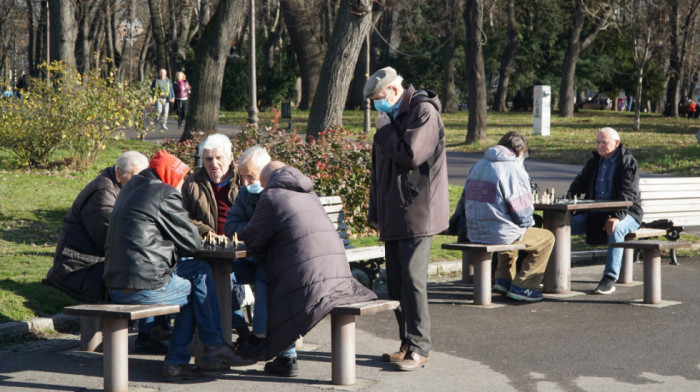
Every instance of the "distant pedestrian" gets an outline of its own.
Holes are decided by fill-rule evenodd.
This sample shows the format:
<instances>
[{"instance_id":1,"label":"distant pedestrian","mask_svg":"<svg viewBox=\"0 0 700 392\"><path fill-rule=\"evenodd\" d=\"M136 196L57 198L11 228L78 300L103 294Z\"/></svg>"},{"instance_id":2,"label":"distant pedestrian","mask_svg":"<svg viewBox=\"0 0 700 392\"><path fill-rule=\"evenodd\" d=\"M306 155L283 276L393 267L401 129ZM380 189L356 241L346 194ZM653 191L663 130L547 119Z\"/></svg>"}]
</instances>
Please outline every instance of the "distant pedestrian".
<instances>
[{"instance_id":1,"label":"distant pedestrian","mask_svg":"<svg viewBox=\"0 0 700 392\"><path fill-rule=\"evenodd\" d=\"M187 80L185 74L182 72L176 72L176 80L173 85L175 100L175 106L174 108L176 112L178 120L178 130L182 127L183 122L185 121L188 109L188 99L191 92L191 86Z\"/></svg>"},{"instance_id":2,"label":"distant pedestrian","mask_svg":"<svg viewBox=\"0 0 700 392\"><path fill-rule=\"evenodd\" d=\"M169 110L169 105L174 102L175 95L174 94L172 82L167 77L167 71L164 69L160 69L158 78L154 80L151 86L153 93L153 99L155 104L157 115L156 122L160 121L162 129L167 129L167 121Z\"/></svg>"},{"instance_id":3,"label":"distant pedestrian","mask_svg":"<svg viewBox=\"0 0 700 392\"><path fill-rule=\"evenodd\" d=\"M688 104L687 109L687 114L688 118L692 118L691 119L696 117L697 106L695 102L691 99Z\"/></svg>"}]
</instances>

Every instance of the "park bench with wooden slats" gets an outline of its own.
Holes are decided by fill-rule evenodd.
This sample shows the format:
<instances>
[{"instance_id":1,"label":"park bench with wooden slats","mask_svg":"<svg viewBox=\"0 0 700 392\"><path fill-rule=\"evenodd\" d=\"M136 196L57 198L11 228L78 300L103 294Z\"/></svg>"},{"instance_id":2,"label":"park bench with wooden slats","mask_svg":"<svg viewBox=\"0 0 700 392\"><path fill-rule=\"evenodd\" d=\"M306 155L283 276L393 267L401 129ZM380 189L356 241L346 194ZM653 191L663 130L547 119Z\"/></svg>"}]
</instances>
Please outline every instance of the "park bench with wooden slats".
<instances>
[{"instance_id":1,"label":"park bench with wooden slats","mask_svg":"<svg viewBox=\"0 0 700 392\"><path fill-rule=\"evenodd\" d=\"M639 189L642 209L644 213L640 228L626 235L625 242L637 239L643 239L664 236L671 241L678 241L684 226L700 226L700 177L655 177L651 178L641 178L639 182ZM631 247L625 247L618 283L628 283L632 282L633 263L635 259L635 248ZM675 248L668 248L671 253L671 264L678 264Z\"/></svg>"},{"instance_id":2,"label":"park bench with wooden slats","mask_svg":"<svg viewBox=\"0 0 700 392\"><path fill-rule=\"evenodd\" d=\"M128 321L150 317L178 313L181 308L177 305L134 305L112 304L85 304L66 307L62 310L64 314L97 319L102 319L103 351L103 374L104 390L108 392L119 392L128 391Z\"/></svg>"},{"instance_id":3,"label":"park bench with wooden slats","mask_svg":"<svg viewBox=\"0 0 700 392\"><path fill-rule=\"evenodd\" d=\"M464 242L456 243L442 244L442 249L459 250L463 252L462 263L462 280L469 283L473 278L474 296L474 305L491 305L491 299L492 284L491 275L491 266L492 262L491 253L495 252L519 250L525 249L525 244L480 244Z\"/></svg>"},{"instance_id":4,"label":"park bench with wooden slats","mask_svg":"<svg viewBox=\"0 0 700 392\"><path fill-rule=\"evenodd\" d=\"M325 210L343 242L351 269L360 270L368 277L368 287L373 290L374 283L379 277L381 265L385 262L385 250L384 246L373 246L354 248L350 243L345 220L345 215L342 200L340 196L325 196L320 198L322 204Z\"/></svg>"}]
</instances>

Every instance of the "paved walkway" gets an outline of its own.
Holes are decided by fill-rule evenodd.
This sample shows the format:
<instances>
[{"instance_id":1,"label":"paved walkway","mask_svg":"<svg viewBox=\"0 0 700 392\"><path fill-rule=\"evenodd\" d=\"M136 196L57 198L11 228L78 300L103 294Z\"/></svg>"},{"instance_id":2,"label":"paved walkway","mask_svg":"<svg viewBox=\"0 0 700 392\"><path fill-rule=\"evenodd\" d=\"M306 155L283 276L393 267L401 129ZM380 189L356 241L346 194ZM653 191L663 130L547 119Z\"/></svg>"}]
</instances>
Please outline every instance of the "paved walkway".
<instances>
[{"instance_id":1,"label":"paved walkway","mask_svg":"<svg viewBox=\"0 0 700 392\"><path fill-rule=\"evenodd\" d=\"M549 298L534 304L515 303L499 296L494 297L494 303L504 306L488 309L471 306L472 288L450 277L431 280L429 287L433 348L427 368L411 373L397 373L389 365L380 361L380 353L398 349L396 326L392 313L386 313L358 318L357 329L357 374L359 381L355 387L335 388L330 383L330 322L326 318L305 337L305 349L299 351L299 378L285 379L268 376L262 371L263 364L212 374L203 381L174 384L161 382L162 356L130 355L130 385L132 391L311 391L327 389L374 391L570 391L574 392L617 391L700 391L700 292L697 288L700 274L700 259L682 258L680 266L671 266L665 258L662 268L663 298L677 303L664 307L649 307L634 305L643 295L643 285L620 286L611 296L581 295L565 298ZM0 391L92 391L101 389L102 359L100 354L77 352L77 335L63 335L45 341L0 348ZM602 273L603 265L572 268L572 289L581 292L592 291ZM642 280L642 265L635 265L635 279Z\"/></svg>"}]
</instances>

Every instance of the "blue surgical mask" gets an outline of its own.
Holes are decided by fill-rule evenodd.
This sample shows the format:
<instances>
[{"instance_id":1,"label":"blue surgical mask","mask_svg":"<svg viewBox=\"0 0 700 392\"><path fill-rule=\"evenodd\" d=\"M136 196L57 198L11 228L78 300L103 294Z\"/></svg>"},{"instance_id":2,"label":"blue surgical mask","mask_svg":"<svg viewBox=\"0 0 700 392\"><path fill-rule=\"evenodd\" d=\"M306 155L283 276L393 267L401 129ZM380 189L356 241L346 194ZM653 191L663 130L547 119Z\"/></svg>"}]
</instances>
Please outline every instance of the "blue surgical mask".
<instances>
[{"instance_id":1,"label":"blue surgical mask","mask_svg":"<svg viewBox=\"0 0 700 392\"><path fill-rule=\"evenodd\" d=\"M261 193L264 189L259 181L257 181L251 184L247 185L246 184L246 189L249 193L253 194L257 194Z\"/></svg>"},{"instance_id":2,"label":"blue surgical mask","mask_svg":"<svg viewBox=\"0 0 700 392\"><path fill-rule=\"evenodd\" d=\"M374 104L376 109L383 112L390 114L394 109L395 104L391 106L388 102L386 98L383 98L378 100L374 100Z\"/></svg>"}]
</instances>

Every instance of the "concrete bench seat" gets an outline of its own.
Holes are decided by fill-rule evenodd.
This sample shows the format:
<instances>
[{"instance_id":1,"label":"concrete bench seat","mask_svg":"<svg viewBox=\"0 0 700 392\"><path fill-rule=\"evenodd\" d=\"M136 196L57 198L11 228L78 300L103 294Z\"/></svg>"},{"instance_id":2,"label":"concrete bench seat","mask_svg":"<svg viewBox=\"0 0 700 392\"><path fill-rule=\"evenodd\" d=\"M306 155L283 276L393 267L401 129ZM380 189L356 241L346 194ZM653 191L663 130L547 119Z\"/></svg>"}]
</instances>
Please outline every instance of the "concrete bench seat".
<instances>
[{"instance_id":1,"label":"concrete bench seat","mask_svg":"<svg viewBox=\"0 0 700 392\"><path fill-rule=\"evenodd\" d=\"M128 391L128 321L150 317L178 313L181 308L177 305L134 305L112 304L84 304L66 307L62 310L64 314L85 317L89 317L102 320L103 350L103 370L104 390L108 392L121 392Z\"/></svg>"},{"instance_id":2,"label":"concrete bench seat","mask_svg":"<svg viewBox=\"0 0 700 392\"><path fill-rule=\"evenodd\" d=\"M331 349L332 383L335 385L352 385L356 383L356 374L355 321L356 316L363 316L396 309L399 305L399 301L389 300L376 300L370 301L336 306L331 312Z\"/></svg>"},{"instance_id":3,"label":"concrete bench seat","mask_svg":"<svg viewBox=\"0 0 700 392\"><path fill-rule=\"evenodd\" d=\"M661 251L682 248L690 248L692 243L686 242L648 240L640 240L638 241L628 241L608 244L610 247L614 247L629 249L639 249L643 251L644 267L644 297L643 302L646 304L657 304L661 303L661 269L660 267Z\"/></svg>"},{"instance_id":4,"label":"concrete bench seat","mask_svg":"<svg viewBox=\"0 0 700 392\"><path fill-rule=\"evenodd\" d=\"M463 252L462 279L465 282L470 282L473 270L474 298L474 305L491 305L491 253L495 252L519 250L525 249L525 244L478 244L466 243L456 243L442 244L442 249L455 250L459 250Z\"/></svg>"}]
</instances>

